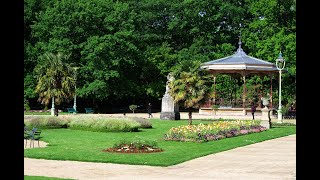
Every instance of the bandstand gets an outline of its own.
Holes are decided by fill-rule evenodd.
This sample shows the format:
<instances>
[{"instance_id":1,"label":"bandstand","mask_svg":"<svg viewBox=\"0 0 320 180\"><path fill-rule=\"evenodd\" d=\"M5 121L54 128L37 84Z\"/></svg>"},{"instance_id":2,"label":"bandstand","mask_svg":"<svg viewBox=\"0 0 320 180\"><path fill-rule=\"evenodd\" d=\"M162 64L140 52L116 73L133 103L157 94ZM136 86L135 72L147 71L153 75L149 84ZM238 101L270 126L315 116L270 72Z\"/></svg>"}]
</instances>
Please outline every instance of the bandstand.
<instances>
[{"instance_id":1,"label":"bandstand","mask_svg":"<svg viewBox=\"0 0 320 180\"><path fill-rule=\"evenodd\" d=\"M249 112L251 107L247 107L246 102L247 89L246 84L246 77L249 75L270 76L271 83L270 84L270 108L272 108L272 83L273 75L279 72L276 66L276 64L253 57L246 54L241 47L241 39L239 39L239 46L235 54L222 58L203 63L200 68L210 71L213 75L214 85L214 97L212 100L208 100L206 105L203 105L199 110L199 114L212 114L225 115L229 114L236 115L246 115L248 110ZM217 102L216 95L216 76L219 74L238 75L240 75L243 83L242 102L242 107L234 107L230 106L224 107L220 107L215 109L214 110L212 106ZM257 108L257 111L262 110L259 108Z\"/></svg>"}]
</instances>

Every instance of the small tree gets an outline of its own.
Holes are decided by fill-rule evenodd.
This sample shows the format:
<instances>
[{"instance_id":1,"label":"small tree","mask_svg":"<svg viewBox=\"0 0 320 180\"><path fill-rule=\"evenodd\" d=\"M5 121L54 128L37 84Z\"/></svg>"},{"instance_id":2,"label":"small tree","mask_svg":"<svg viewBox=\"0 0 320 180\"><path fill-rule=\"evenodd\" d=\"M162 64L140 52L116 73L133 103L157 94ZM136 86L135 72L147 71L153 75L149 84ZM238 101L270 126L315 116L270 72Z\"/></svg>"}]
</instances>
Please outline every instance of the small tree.
<instances>
[{"instance_id":1,"label":"small tree","mask_svg":"<svg viewBox=\"0 0 320 180\"><path fill-rule=\"evenodd\" d=\"M170 89L169 94L174 98L174 102L182 104L186 108L188 109L189 113L188 112L189 120L189 125L192 125L192 109L196 108L200 108L201 105L205 103L206 100L212 98L213 96L212 86L213 82L212 83L213 78L211 74L207 71L199 69L200 63L196 61L192 62L188 62L187 64L181 64L181 66L188 66L180 69L184 71L177 71L173 73L174 78L169 84Z\"/></svg>"},{"instance_id":2,"label":"small tree","mask_svg":"<svg viewBox=\"0 0 320 180\"><path fill-rule=\"evenodd\" d=\"M52 53L46 53L40 57L40 62L35 68L35 72L37 76L37 84L35 90L39 95L38 101L47 106L52 98L52 105L56 104L59 105L62 101L71 99L74 95L75 85L75 79L74 77L75 71L70 65L66 63L71 55L69 53L68 55L61 53L54 54Z\"/></svg>"},{"instance_id":3,"label":"small tree","mask_svg":"<svg viewBox=\"0 0 320 180\"><path fill-rule=\"evenodd\" d=\"M137 108L139 106L135 105L130 105L129 108L133 113L134 115L134 112Z\"/></svg>"}]
</instances>

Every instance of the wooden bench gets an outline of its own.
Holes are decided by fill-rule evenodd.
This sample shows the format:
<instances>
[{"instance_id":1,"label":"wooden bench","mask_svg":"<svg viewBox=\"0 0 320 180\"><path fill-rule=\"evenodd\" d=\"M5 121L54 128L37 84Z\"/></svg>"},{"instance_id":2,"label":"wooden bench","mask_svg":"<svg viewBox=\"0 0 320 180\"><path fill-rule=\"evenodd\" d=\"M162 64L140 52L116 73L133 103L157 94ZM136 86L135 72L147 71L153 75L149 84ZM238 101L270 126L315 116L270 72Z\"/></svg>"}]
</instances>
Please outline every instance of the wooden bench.
<instances>
[{"instance_id":1,"label":"wooden bench","mask_svg":"<svg viewBox=\"0 0 320 180\"><path fill-rule=\"evenodd\" d=\"M91 108L85 108L86 113L94 113L94 110Z\"/></svg>"},{"instance_id":2,"label":"wooden bench","mask_svg":"<svg viewBox=\"0 0 320 180\"><path fill-rule=\"evenodd\" d=\"M67 108L68 113L76 113L76 110L73 108Z\"/></svg>"}]
</instances>

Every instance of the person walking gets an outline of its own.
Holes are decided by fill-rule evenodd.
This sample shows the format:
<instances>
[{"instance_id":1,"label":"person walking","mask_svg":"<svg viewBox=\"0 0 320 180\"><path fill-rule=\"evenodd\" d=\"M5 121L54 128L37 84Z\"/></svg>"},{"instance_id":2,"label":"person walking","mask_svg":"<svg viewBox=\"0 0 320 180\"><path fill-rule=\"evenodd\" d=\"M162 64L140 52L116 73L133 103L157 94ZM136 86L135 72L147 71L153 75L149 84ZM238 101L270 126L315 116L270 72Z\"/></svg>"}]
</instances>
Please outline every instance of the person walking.
<instances>
[{"instance_id":1,"label":"person walking","mask_svg":"<svg viewBox=\"0 0 320 180\"><path fill-rule=\"evenodd\" d=\"M152 112L152 107L151 103L149 103L147 109L149 117L147 118L152 118L153 117Z\"/></svg>"},{"instance_id":2,"label":"person walking","mask_svg":"<svg viewBox=\"0 0 320 180\"><path fill-rule=\"evenodd\" d=\"M256 107L254 103L252 101L251 108L251 113L254 121L254 114L256 110Z\"/></svg>"}]
</instances>

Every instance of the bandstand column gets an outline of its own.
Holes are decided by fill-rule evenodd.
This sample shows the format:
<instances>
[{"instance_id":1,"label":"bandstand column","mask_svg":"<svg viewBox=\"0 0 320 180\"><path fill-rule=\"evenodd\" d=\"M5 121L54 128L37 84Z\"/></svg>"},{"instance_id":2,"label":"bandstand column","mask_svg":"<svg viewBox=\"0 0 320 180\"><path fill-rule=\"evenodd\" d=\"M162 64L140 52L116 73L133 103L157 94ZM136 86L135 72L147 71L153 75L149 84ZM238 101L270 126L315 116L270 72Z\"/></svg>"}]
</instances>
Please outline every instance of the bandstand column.
<instances>
[{"instance_id":1,"label":"bandstand column","mask_svg":"<svg viewBox=\"0 0 320 180\"><path fill-rule=\"evenodd\" d=\"M274 108L273 107L272 101L273 103L272 98L273 98L272 95L272 80L273 76L271 73L270 78L271 83L270 88L270 109Z\"/></svg>"},{"instance_id":2,"label":"bandstand column","mask_svg":"<svg viewBox=\"0 0 320 180\"><path fill-rule=\"evenodd\" d=\"M215 106L216 102L216 76L213 77L214 83L214 94L213 103Z\"/></svg>"},{"instance_id":3,"label":"bandstand column","mask_svg":"<svg viewBox=\"0 0 320 180\"><path fill-rule=\"evenodd\" d=\"M245 106L246 100L246 74L244 73L242 74L244 83L243 94L243 100L242 98L243 104L243 115L246 115L247 114L246 109L246 104Z\"/></svg>"}]
</instances>

